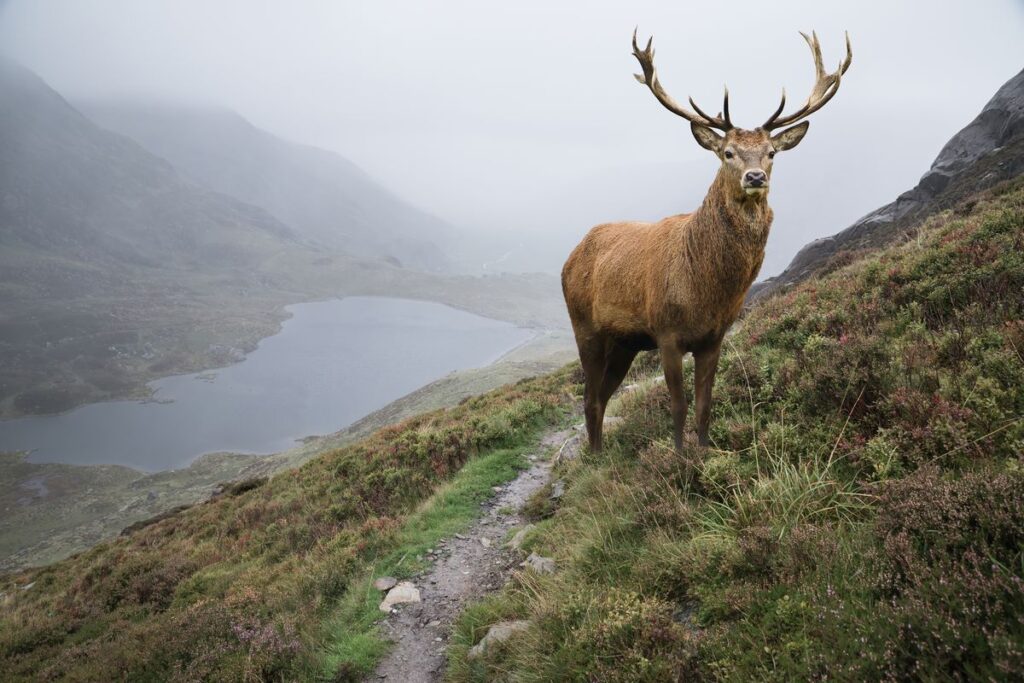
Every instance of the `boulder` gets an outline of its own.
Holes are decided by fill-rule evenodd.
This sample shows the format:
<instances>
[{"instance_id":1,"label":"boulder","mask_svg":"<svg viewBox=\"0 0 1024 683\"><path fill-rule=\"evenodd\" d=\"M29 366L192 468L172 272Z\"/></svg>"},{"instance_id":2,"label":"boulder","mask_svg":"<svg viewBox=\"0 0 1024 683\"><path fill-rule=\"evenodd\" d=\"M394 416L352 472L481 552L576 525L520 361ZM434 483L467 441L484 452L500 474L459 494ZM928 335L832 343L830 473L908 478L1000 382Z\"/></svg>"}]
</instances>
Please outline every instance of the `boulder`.
<instances>
[{"instance_id":1,"label":"boulder","mask_svg":"<svg viewBox=\"0 0 1024 683\"><path fill-rule=\"evenodd\" d=\"M555 466L577 459L582 445L583 435L576 433L565 441L554 456L553 462Z\"/></svg>"},{"instance_id":2,"label":"boulder","mask_svg":"<svg viewBox=\"0 0 1024 683\"><path fill-rule=\"evenodd\" d=\"M373 584L374 588L380 591L387 591L394 587L398 582L396 578L388 576L384 576L376 579Z\"/></svg>"},{"instance_id":3,"label":"boulder","mask_svg":"<svg viewBox=\"0 0 1024 683\"><path fill-rule=\"evenodd\" d=\"M535 525L531 523L518 530L508 543L508 545L514 549L519 550L524 542L527 535L535 526Z\"/></svg>"},{"instance_id":4,"label":"boulder","mask_svg":"<svg viewBox=\"0 0 1024 683\"><path fill-rule=\"evenodd\" d=\"M380 603L379 608L382 612L389 613L394 605L408 603L417 603L421 601L420 595L418 590L413 583L406 581L399 583L390 589L383 601Z\"/></svg>"},{"instance_id":5,"label":"boulder","mask_svg":"<svg viewBox=\"0 0 1024 683\"><path fill-rule=\"evenodd\" d=\"M539 574L553 574L556 569L556 564L553 558L540 556L535 553L531 553L527 558L520 566L530 569Z\"/></svg>"},{"instance_id":6,"label":"boulder","mask_svg":"<svg viewBox=\"0 0 1024 683\"><path fill-rule=\"evenodd\" d=\"M499 622L491 626L484 638L470 649L468 655L471 658L477 658L485 654L489 648L510 638L515 633L526 629L530 626L530 621L520 620Z\"/></svg>"}]
</instances>

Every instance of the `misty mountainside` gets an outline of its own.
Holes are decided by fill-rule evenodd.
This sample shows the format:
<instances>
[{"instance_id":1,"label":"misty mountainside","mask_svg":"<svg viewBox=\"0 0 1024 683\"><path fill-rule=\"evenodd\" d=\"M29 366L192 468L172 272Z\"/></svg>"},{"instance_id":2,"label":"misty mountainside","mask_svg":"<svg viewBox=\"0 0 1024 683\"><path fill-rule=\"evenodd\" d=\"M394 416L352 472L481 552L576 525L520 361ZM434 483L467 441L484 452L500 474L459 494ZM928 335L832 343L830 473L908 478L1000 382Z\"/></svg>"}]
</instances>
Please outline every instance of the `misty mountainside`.
<instances>
[{"instance_id":1,"label":"misty mountainside","mask_svg":"<svg viewBox=\"0 0 1024 683\"><path fill-rule=\"evenodd\" d=\"M916 186L900 195L896 200L873 211L835 235L811 242L801 249L782 273L754 286L749 298L756 299L799 282L828 267L834 259L851 258L850 252L879 247L900 239L908 230L925 218L960 203L973 194L1024 172L1024 69L1001 87L974 120L949 140Z\"/></svg>"},{"instance_id":2,"label":"misty mountainside","mask_svg":"<svg viewBox=\"0 0 1024 683\"><path fill-rule=\"evenodd\" d=\"M263 210L183 180L171 165L124 137L98 128L35 75L9 61L0 62L0 184L3 194L0 210L3 268L1 277L9 295L17 297L23 289L54 298L139 286L131 275L134 269L163 271L217 269L229 280L251 281L251 269L278 251L298 247L297 237L288 227Z\"/></svg>"},{"instance_id":3,"label":"misty mountainside","mask_svg":"<svg viewBox=\"0 0 1024 683\"><path fill-rule=\"evenodd\" d=\"M0 66L0 416L59 412L92 400L150 396L144 382L167 375L192 372L238 361L262 339L278 330L287 304L346 295L402 296L448 303L479 313L537 328L565 327L565 315L555 277L505 275L483 279L433 273L401 267L385 257L359 258L343 250L320 245L264 209L198 183L130 138L97 126L32 72L6 60Z\"/></svg>"},{"instance_id":4,"label":"misty mountainside","mask_svg":"<svg viewBox=\"0 0 1024 683\"><path fill-rule=\"evenodd\" d=\"M430 271L450 271L455 267L449 254L460 238L457 230L446 222L406 203L347 159L335 153L313 147L288 142L258 128L231 110L194 108L154 103L94 101L75 104L98 125L129 137L173 165L182 174L197 183L268 211L308 240L334 250L341 250L363 258L386 258L405 266Z\"/></svg>"}]
</instances>

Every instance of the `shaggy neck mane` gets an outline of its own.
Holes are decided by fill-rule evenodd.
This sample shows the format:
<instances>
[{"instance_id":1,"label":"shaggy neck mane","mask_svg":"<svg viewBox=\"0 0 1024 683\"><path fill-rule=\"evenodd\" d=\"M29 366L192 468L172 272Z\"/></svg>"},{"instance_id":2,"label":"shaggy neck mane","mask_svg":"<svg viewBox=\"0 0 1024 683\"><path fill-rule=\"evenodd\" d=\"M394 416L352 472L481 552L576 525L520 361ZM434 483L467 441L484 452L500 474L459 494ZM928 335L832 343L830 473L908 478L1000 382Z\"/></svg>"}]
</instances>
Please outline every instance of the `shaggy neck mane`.
<instances>
[{"instance_id":1,"label":"shaggy neck mane","mask_svg":"<svg viewBox=\"0 0 1024 683\"><path fill-rule=\"evenodd\" d=\"M763 254L773 214L767 200L767 192L756 196L748 196L739 186L739 181L726 171L723 167L716 176L702 204L693 217L694 226L708 237L716 237L724 241L730 248L739 249L750 254Z\"/></svg>"}]
</instances>

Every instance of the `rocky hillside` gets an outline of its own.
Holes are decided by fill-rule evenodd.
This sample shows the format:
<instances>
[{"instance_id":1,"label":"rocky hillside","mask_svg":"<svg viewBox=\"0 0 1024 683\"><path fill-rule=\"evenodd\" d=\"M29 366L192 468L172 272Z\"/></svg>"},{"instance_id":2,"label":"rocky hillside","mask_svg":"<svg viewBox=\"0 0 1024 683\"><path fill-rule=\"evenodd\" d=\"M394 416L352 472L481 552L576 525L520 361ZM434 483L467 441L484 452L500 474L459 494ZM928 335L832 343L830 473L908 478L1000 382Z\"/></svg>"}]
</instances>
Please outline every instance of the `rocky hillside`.
<instances>
[{"instance_id":1,"label":"rocky hillside","mask_svg":"<svg viewBox=\"0 0 1024 683\"><path fill-rule=\"evenodd\" d=\"M672 451L668 396L653 356L641 357L610 411L617 418L602 455L563 449L550 482L525 506L535 525L516 537L517 552L534 557L503 589L464 611L452 632L439 632L451 681L552 680L646 681L691 680L1007 680L1023 669L1024 425L1024 186L1018 180L976 195L959 213L941 212L917 227L916 239L874 252L832 273L756 305L726 348L716 387L711 450L689 446L682 460ZM234 486L208 502L136 525L120 538L45 568L18 571L0 577L0 666L9 680L364 680L387 649L374 579L383 575L416 582L439 557L440 540L464 533L483 502L527 463L541 428L577 420L582 379L575 365L379 431L359 443L326 453L296 470Z\"/></svg>"},{"instance_id":2,"label":"rocky hillside","mask_svg":"<svg viewBox=\"0 0 1024 683\"><path fill-rule=\"evenodd\" d=\"M458 241L457 229L438 218L409 205L340 155L316 148L288 142L256 127L233 111L156 105L156 103L105 102L78 103L78 108L99 125L132 138L148 150L165 159L192 181L268 211L303 237L322 246L369 259L385 258L406 266L432 271L449 271L455 266L446 254Z\"/></svg>"},{"instance_id":3,"label":"rocky hillside","mask_svg":"<svg viewBox=\"0 0 1024 683\"><path fill-rule=\"evenodd\" d=\"M748 299L753 300L781 290L814 274L851 258L851 253L879 247L899 240L920 221L942 210L954 207L977 192L1024 173L1024 70L1002 86L974 120L947 143L917 186L899 196L895 201L868 214L851 226L833 236L812 242L801 249L783 273L754 285Z\"/></svg>"}]
</instances>

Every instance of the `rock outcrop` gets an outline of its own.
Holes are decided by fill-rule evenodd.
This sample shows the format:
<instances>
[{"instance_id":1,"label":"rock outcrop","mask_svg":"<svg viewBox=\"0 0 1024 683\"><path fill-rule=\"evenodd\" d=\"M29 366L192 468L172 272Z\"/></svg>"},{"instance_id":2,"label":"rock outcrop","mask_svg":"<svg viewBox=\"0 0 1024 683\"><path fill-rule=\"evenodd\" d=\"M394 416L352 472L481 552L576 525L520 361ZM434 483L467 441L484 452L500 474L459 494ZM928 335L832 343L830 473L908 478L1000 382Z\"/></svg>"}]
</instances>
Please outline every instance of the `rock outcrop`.
<instances>
[{"instance_id":1,"label":"rock outcrop","mask_svg":"<svg viewBox=\"0 0 1024 683\"><path fill-rule=\"evenodd\" d=\"M976 118L947 142L930 168L915 187L899 196L895 201L872 212L836 235L811 242L800 250L783 273L753 286L748 295L748 303L782 290L828 268L840 258L842 253L877 248L898 240L919 221L940 211L955 207L972 194L1024 173L1024 69L1001 87Z\"/></svg>"}]
</instances>

